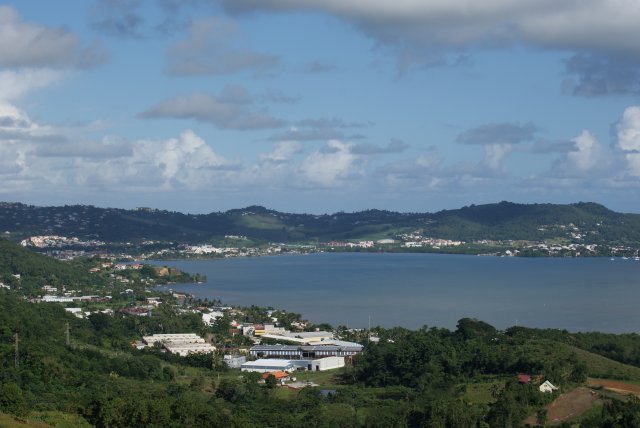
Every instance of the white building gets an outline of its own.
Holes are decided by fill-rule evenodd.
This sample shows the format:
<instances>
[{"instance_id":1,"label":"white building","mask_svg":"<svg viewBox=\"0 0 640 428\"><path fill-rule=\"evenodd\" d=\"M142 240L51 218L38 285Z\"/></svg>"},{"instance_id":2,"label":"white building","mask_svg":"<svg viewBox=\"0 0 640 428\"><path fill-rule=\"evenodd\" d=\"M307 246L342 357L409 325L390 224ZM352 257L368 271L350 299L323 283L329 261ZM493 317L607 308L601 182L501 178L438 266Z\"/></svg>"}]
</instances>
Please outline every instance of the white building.
<instances>
[{"instance_id":1,"label":"white building","mask_svg":"<svg viewBox=\"0 0 640 428\"><path fill-rule=\"evenodd\" d=\"M328 357L310 360L308 359L297 360L275 359L259 359L255 361L246 362L241 365L241 370L264 373L276 371L283 371L290 372L298 370L319 371L325 371L340 368L345 366L345 361L344 357Z\"/></svg>"},{"instance_id":2,"label":"white building","mask_svg":"<svg viewBox=\"0 0 640 428\"><path fill-rule=\"evenodd\" d=\"M295 366L293 362L288 360L278 359L260 359L244 363L241 367L242 371L256 372L263 373L277 371L285 371L289 372L295 370Z\"/></svg>"},{"instance_id":3,"label":"white building","mask_svg":"<svg viewBox=\"0 0 640 428\"><path fill-rule=\"evenodd\" d=\"M281 341L303 345L320 344L318 343L334 339L333 338L333 333L324 331L320 331L316 332L299 332L269 333L265 332L262 336L264 338L275 339Z\"/></svg>"},{"instance_id":4,"label":"white building","mask_svg":"<svg viewBox=\"0 0 640 428\"><path fill-rule=\"evenodd\" d=\"M241 368L241 367L245 362L246 364L246 357L244 356L224 355L223 360L224 364L231 368Z\"/></svg>"},{"instance_id":5,"label":"white building","mask_svg":"<svg viewBox=\"0 0 640 428\"><path fill-rule=\"evenodd\" d=\"M202 317L204 324L208 325L209 326L213 325L217 319L223 317L224 315L223 313L218 311L213 311L215 312L206 313L202 313Z\"/></svg>"},{"instance_id":6,"label":"white building","mask_svg":"<svg viewBox=\"0 0 640 428\"><path fill-rule=\"evenodd\" d=\"M182 356L186 356L190 354L199 353L206 354L215 352L216 348L208 343L189 343L185 344L165 344L164 347L168 352Z\"/></svg>"},{"instance_id":7,"label":"white building","mask_svg":"<svg viewBox=\"0 0 640 428\"><path fill-rule=\"evenodd\" d=\"M194 353L210 353L215 352L216 348L213 346L205 342L205 340L194 333L184 333L180 334L156 334L149 336L144 336L143 341L146 345L151 346L159 342L168 352L184 356Z\"/></svg>"},{"instance_id":8,"label":"white building","mask_svg":"<svg viewBox=\"0 0 640 428\"><path fill-rule=\"evenodd\" d=\"M74 315L79 318L83 318L84 316L84 314L81 308L65 308L65 311L70 313Z\"/></svg>"},{"instance_id":9,"label":"white building","mask_svg":"<svg viewBox=\"0 0 640 428\"><path fill-rule=\"evenodd\" d=\"M547 380L539 386L539 388L540 392L547 393L552 393L556 390L558 390L558 387L557 387L552 384Z\"/></svg>"},{"instance_id":10,"label":"white building","mask_svg":"<svg viewBox=\"0 0 640 428\"><path fill-rule=\"evenodd\" d=\"M312 360L310 361L308 366L308 370L313 371L323 371L340 368L345 366L345 361L344 357L332 356L334 357L329 357Z\"/></svg>"},{"instance_id":11,"label":"white building","mask_svg":"<svg viewBox=\"0 0 640 428\"><path fill-rule=\"evenodd\" d=\"M42 297L41 301L44 302L51 303L49 302L64 303L69 303L74 301L71 297L57 296L46 295Z\"/></svg>"},{"instance_id":12,"label":"white building","mask_svg":"<svg viewBox=\"0 0 640 428\"><path fill-rule=\"evenodd\" d=\"M204 339L194 333L181 333L179 334L156 334L148 336L143 336L143 341L148 345L152 345L158 342L162 344L168 343L175 344L204 343L205 343Z\"/></svg>"}]
</instances>

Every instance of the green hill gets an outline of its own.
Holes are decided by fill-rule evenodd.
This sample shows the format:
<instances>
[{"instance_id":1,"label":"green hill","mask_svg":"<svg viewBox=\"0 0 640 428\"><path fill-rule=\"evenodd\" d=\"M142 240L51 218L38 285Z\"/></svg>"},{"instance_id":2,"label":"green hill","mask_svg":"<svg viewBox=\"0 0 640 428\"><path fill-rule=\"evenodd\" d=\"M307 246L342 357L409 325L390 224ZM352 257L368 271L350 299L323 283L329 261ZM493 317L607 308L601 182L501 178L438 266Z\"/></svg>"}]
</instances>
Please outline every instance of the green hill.
<instances>
[{"instance_id":1,"label":"green hill","mask_svg":"<svg viewBox=\"0 0 640 428\"><path fill-rule=\"evenodd\" d=\"M24 295L28 295L40 290L43 285L47 284L57 287L65 286L67 289L86 290L96 286L105 285L105 281L102 277L90 275L84 260L78 260L71 262L60 262L49 257L38 254L16 245L5 239L0 238L0 282L13 288L20 288Z\"/></svg>"},{"instance_id":2,"label":"green hill","mask_svg":"<svg viewBox=\"0 0 640 428\"><path fill-rule=\"evenodd\" d=\"M636 244L640 239L640 215L617 213L595 203L579 203L566 205L550 204L520 204L501 202L496 204L476 205L433 213L402 213L380 210L369 210L351 213L342 212L322 215L284 213L257 206L199 215L150 209L129 210L86 206L39 207L15 203L0 203L0 229L14 240L33 235L60 235L88 240L93 239L114 243L137 242L148 240L194 243L220 239L227 235L243 235L255 240L278 242L307 242L388 237L392 238L400 233L418 230L425 236L470 241L482 239L495 240L537 240L559 238L594 243Z\"/></svg>"}]
</instances>

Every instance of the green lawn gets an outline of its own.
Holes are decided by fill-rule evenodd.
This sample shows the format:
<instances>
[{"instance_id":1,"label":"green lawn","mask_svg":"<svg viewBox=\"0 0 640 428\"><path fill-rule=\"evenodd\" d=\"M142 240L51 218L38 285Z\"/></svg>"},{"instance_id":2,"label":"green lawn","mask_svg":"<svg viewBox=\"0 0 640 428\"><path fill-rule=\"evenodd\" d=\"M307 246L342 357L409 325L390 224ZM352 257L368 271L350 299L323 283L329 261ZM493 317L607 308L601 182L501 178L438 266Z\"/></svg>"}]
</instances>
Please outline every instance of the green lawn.
<instances>
[{"instance_id":1,"label":"green lawn","mask_svg":"<svg viewBox=\"0 0 640 428\"><path fill-rule=\"evenodd\" d=\"M486 404L493 403L495 400L492 395L492 387L497 386L501 390L504 386L504 381L498 380L493 381L478 383L470 383L466 385L466 391L465 395L466 399L475 404Z\"/></svg>"}]
</instances>

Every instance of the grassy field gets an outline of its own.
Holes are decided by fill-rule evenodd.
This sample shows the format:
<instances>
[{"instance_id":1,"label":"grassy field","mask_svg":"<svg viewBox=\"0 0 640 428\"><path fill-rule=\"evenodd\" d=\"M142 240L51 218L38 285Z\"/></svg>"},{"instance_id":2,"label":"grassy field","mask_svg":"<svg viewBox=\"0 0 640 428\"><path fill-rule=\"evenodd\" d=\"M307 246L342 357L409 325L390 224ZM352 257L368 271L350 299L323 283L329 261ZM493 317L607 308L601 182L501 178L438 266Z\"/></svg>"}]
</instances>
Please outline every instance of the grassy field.
<instances>
[{"instance_id":1,"label":"grassy field","mask_svg":"<svg viewBox=\"0 0 640 428\"><path fill-rule=\"evenodd\" d=\"M572 355L575 355L579 361L583 362L586 366L588 376L596 378L616 379L634 382L640 382L640 368L615 361L594 353L583 350L570 345L551 340L543 339L529 340L525 345L521 345L513 352L523 356L532 355L544 356L547 355L551 358L568 358Z\"/></svg>"},{"instance_id":2,"label":"grassy field","mask_svg":"<svg viewBox=\"0 0 640 428\"><path fill-rule=\"evenodd\" d=\"M4 413L0 413L0 427L5 428L24 427L47 428L52 426L46 424L26 419L17 419L10 415Z\"/></svg>"},{"instance_id":3,"label":"grassy field","mask_svg":"<svg viewBox=\"0 0 640 428\"><path fill-rule=\"evenodd\" d=\"M272 230L276 230L280 229L286 225L282 221L275 216L260 215L252 214L254 215L248 215L240 216L235 220L240 225L248 228L261 229Z\"/></svg>"},{"instance_id":4,"label":"grassy field","mask_svg":"<svg viewBox=\"0 0 640 428\"><path fill-rule=\"evenodd\" d=\"M494 380L480 383L471 383L466 385L466 389L465 398L470 402L476 404L488 404L492 403L496 400L492 395L492 390L494 386L501 390L503 389L505 382L504 380Z\"/></svg>"},{"instance_id":5,"label":"grassy field","mask_svg":"<svg viewBox=\"0 0 640 428\"><path fill-rule=\"evenodd\" d=\"M599 378L624 380L628 382L640 384L640 368L615 361L602 356L567 345L561 345L566 347L568 353L572 352L576 354L579 360L583 361L588 366L588 373L590 377Z\"/></svg>"}]
</instances>

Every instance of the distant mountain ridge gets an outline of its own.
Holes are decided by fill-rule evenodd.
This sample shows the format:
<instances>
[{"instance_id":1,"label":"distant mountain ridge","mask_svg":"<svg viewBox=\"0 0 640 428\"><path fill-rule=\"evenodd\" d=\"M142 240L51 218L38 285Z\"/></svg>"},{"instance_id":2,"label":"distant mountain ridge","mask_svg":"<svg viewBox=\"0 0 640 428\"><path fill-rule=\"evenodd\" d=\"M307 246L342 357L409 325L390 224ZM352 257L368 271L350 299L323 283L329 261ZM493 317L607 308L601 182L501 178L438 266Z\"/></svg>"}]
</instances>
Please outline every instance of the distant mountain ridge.
<instances>
[{"instance_id":1,"label":"distant mountain ridge","mask_svg":"<svg viewBox=\"0 0 640 428\"><path fill-rule=\"evenodd\" d=\"M191 214L147 208L130 210L79 205L51 207L41 207L17 203L0 203L0 230L13 240L35 235L59 235L112 242L134 242L144 240L157 240L188 243L199 243L223 238L227 235L242 235L258 241L283 242L320 242L334 240L347 240L393 238L399 234L418 230L425 236L468 241L484 239L493 240L541 240L559 237L599 243L603 242L635 245L640 239L640 214L627 214L615 212L597 203L585 202L570 204L520 204L504 201L495 204L475 205L432 213L403 213L374 209L351 213L341 212L321 215L285 213L258 206L204 214Z\"/></svg>"}]
</instances>

